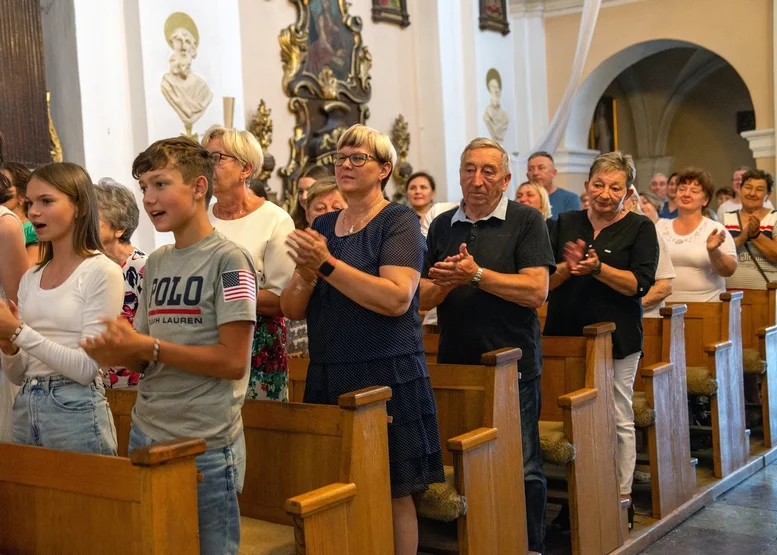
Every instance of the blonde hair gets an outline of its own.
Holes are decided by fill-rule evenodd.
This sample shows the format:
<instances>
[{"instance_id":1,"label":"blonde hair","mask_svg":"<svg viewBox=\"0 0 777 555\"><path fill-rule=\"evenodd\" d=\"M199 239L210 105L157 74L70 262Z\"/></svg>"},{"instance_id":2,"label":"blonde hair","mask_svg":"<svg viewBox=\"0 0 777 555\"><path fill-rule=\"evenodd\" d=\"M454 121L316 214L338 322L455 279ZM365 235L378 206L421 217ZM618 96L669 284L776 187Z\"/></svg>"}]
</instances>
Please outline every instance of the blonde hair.
<instances>
[{"instance_id":1,"label":"blonde hair","mask_svg":"<svg viewBox=\"0 0 777 555\"><path fill-rule=\"evenodd\" d=\"M620 171L624 173L626 177L626 186L630 188L633 184L636 176L636 168L632 156L619 151L615 151L607 153L599 154L594 161L590 169L588 180L591 181L594 175L600 173L605 173L613 171Z\"/></svg>"},{"instance_id":2,"label":"blonde hair","mask_svg":"<svg viewBox=\"0 0 777 555\"><path fill-rule=\"evenodd\" d=\"M248 131L244 130L239 130L218 125L213 125L204 133L201 143L203 147L207 147L207 145L212 139L221 138L224 144L225 154L233 156L243 165L253 165L253 169L252 174L248 177L257 177L261 171L264 159L261 147L254 135Z\"/></svg>"},{"instance_id":3,"label":"blonde hair","mask_svg":"<svg viewBox=\"0 0 777 555\"><path fill-rule=\"evenodd\" d=\"M328 176L316 180L312 186L308 190L307 205L311 206L313 202L317 197L321 197L329 194L335 191L340 192L335 177ZM343 195L340 193L342 198L344 199Z\"/></svg>"},{"instance_id":4,"label":"blonde hair","mask_svg":"<svg viewBox=\"0 0 777 555\"><path fill-rule=\"evenodd\" d=\"M540 185L534 183L528 182L524 182L518 187L518 191L524 187L532 187L536 191L539 196L541 200L541 207L540 211L543 216L547 221L552 215L552 208L550 203L549 196L545 188Z\"/></svg>"},{"instance_id":5,"label":"blonde hair","mask_svg":"<svg viewBox=\"0 0 777 555\"><path fill-rule=\"evenodd\" d=\"M396 164L397 156L396 150L391 141L388 135L369 127L359 124L355 124L343 133L340 137L337 144L337 151L344 147L356 148L365 147L372 152L379 164L383 165L389 163L391 164L391 170L381 183L381 187L384 188L390 178Z\"/></svg>"},{"instance_id":6,"label":"blonde hair","mask_svg":"<svg viewBox=\"0 0 777 555\"><path fill-rule=\"evenodd\" d=\"M505 175L510 174L509 155L502 145L491 139L479 137L472 140L465 148L460 157L460 169L463 164L466 156L469 151L484 148L494 148L502 153L501 160L502 170Z\"/></svg>"}]
</instances>

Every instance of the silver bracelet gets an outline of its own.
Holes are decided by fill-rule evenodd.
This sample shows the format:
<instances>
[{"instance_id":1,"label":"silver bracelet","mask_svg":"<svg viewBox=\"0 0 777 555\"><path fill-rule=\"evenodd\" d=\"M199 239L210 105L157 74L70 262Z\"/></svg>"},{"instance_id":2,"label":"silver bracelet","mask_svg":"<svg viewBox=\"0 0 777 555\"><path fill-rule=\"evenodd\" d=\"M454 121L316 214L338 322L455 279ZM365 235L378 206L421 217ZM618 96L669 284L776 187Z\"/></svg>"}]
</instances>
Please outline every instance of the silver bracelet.
<instances>
[{"instance_id":1,"label":"silver bracelet","mask_svg":"<svg viewBox=\"0 0 777 555\"><path fill-rule=\"evenodd\" d=\"M17 340L25 325L24 322L20 322L20 324L16 329L10 338L10 340L13 344Z\"/></svg>"},{"instance_id":2,"label":"silver bracelet","mask_svg":"<svg viewBox=\"0 0 777 555\"><path fill-rule=\"evenodd\" d=\"M152 358L153 362L158 362L160 347L160 341L159 339L155 337L154 339L153 352Z\"/></svg>"}]
</instances>

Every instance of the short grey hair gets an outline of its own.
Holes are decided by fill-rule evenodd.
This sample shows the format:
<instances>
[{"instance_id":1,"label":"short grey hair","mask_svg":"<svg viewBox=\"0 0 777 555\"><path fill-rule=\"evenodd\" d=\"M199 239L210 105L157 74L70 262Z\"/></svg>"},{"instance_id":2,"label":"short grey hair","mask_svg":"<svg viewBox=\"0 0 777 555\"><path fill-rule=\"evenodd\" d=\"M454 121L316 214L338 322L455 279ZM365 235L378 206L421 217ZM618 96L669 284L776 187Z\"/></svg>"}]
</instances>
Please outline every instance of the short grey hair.
<instances>
[{"instance_id":1,"label":"short grey hair","mask_svg":"<svg viewBox=\"0 0 777 555\"><path fill-rule=\"evenodd\" d=\"M636 176L636 168L632 156L619 150L598 155L592 165L589 172L588 180L591 181L594 175L601 173L606 173L614 171L620 171L624 173L626 177L626 188L631 187L634 183Z\"/></svg>"},{"instance_id":2,"label":"short grey hair","mask_svg":"<svg viewBox=\"0 0 777 555\"><path fill-rule=\"evenodd\" d=\"M473 150L484 148L493 148L501 152L501 160L502 170L505 175L511 174L509 162L509 155L502 145L491 139L479 137L472 140L465 148L460 157L460 168L463 166L467 153Z\"/></svg>"},{"instance_id":3,"label":"short grey hair","mask_svg":"<svg viewBox=\"0 0 777 555\"><path fill-rule=\"evenodd\" d=\"M657 212L660 212L663 206L663 202L656 196L651 192L646 192L640 193L640 197L648 202L654 206Z\"/></svg>"},{"instance_id":4,"label":"short grey hair","mask_svg":"<svg viewBox=\"0 0 777 555\"><path fill-rule=\"evenodd\" d=\"M108 176L100 179L94 187L98 204L99 216L104 220L115 230L124 230L119 239L119 243L128 244L139 223L139 209L134 195L128 188Z\"/></svg>"}]
</instances>

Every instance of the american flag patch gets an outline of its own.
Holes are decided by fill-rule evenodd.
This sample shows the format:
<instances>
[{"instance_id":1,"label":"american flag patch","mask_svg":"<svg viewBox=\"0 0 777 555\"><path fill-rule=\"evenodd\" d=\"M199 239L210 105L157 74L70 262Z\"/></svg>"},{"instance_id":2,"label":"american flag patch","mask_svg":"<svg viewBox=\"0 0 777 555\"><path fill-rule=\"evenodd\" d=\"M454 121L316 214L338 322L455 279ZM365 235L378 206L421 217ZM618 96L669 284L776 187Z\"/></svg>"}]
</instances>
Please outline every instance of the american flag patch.
<instances>
[{"instance_id":1,"label":"american flag patch","mask_svg":"<svg viewBox=\"0 0 777 555\"><path fill-rule=\"evenodd\" d=\"M222 273L221 275L224 301L229 302L239 300L247 300L256 301L256 281L255 276L252 272L245 270L235 270Z\"/></svg>"}]
</instances>

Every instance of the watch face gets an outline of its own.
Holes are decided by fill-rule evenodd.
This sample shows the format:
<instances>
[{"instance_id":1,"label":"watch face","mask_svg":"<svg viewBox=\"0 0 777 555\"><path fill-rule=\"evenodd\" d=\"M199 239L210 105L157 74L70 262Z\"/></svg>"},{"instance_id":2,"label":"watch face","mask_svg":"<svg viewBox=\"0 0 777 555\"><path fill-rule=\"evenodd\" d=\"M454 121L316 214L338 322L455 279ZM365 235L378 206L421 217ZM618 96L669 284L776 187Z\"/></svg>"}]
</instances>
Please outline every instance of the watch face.
<instances>
[{"instance_id":1,"label":"watch face","mask_svg":"<svg viewBox=\"0 0 777 555\"><path fill-rule=\"evenodd\" d=\"M322 264L319 269L320 273L325 276L329 276L333 271L334 270L334 266L327 261Z\"/></svg>"}]
</instances>

